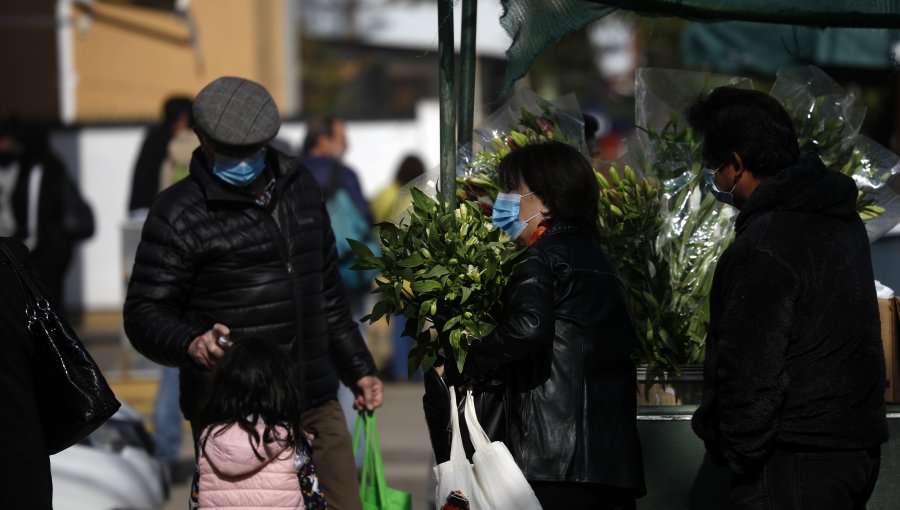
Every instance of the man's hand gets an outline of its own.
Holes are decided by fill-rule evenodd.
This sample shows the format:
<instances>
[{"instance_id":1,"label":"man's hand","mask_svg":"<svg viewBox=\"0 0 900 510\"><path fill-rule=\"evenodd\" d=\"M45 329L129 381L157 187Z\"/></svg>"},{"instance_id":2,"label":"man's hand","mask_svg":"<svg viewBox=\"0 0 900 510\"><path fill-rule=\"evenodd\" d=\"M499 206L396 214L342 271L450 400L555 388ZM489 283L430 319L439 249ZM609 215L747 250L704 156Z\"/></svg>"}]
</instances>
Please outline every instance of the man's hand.
<instances>
[{"instance_id":1,"label":"man's hand","mask_svg":"<svg viewBox=\"0 0 900 510\"><path fill-rule=\"evenodd\" d=\"M220 336L228 336L230 332L229 328L223 324L215 323L212 328L201 335L193 339L188 348L188 353L194 362L203 367L209 369L214 367L224 354L224 349L218 345L217 341Z\"/></svg>"},{"instance_id":2,"label":"man's hand","mask_svg":"<svg viewBox=\"0 0 900 510\"><path fill-rule=\"evenodd\" d=\"M356 386L352 388L353 392L356 397L354 404L355 410L365 410L372 411L383 405L383 383L377 376L364 376L356 382Z\"/></svg>"}]
</instances>

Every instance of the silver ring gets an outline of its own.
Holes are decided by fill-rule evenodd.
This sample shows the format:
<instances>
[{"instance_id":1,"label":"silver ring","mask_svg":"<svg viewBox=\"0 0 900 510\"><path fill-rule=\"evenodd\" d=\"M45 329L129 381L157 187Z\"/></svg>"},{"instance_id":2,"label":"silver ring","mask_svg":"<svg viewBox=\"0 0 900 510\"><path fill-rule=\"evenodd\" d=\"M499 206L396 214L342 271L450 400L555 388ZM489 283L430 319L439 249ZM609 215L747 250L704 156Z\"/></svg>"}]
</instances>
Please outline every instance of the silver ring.
<instances>
[{"instance_id":1,"label":"silver ring","mask_svg":"<svg viewBox=\"0 0 900 510\"><path fill-rule=\"evenodd\" d=\"M216 343L220 348L224 349L230 346L231 342L228 338L228 337L224 335L220 335L217 339Z\"/></svg>"}]
</instances>

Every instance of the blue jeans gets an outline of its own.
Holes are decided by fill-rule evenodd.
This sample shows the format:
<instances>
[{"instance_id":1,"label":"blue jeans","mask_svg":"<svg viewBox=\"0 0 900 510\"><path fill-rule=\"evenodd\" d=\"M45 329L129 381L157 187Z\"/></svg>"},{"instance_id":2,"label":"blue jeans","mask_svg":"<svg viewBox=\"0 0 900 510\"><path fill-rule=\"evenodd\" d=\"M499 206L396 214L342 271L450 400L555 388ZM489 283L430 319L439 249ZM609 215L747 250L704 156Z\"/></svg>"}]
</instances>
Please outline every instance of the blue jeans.
<instances>
[{"instance_id":1,"label":"blue jeans","mask_svg":"<svg viewBox=\"0 0 900 510\"><path fill-rule=\"evenodd\" d=\"M418 381L423 379L421 368L417 369L413 374L411 378L408 375L408 359L409 353L414 344L414 339L403 335L403 333L409 319L405 316L401 315L396 315L391 317L390 322L390 333L393 345L393 352L391 358L391 365L390 370L393 380L398 381L414 380Z\"/></svg>"},{"instance_id":2,"label":"blue jeans","mask_svg":"<svg viewBox=\"0 0 900 510\"><path fill-rule=\"evenodd\" d=\"M867 502L873 491L880 467L880 446L869 450L806 452L796 452L777 449L759 473L735 476L729 496L732 510L796 510L805 509L828 510L864 510Z\"/></svg>"},{"instance_id":3,"label":"blue jeans","mask_svg":"<svg viewBox=\"0 0 900 510\"><path fill-rule=\"evenodd\" d=\"M182 416L179 405L179 368L166 366L162 368L160 380L153 411L153 420L155 436L155 455L164 465L170 464L177 459L182 439Z\"/></svg>"}]
</instances>

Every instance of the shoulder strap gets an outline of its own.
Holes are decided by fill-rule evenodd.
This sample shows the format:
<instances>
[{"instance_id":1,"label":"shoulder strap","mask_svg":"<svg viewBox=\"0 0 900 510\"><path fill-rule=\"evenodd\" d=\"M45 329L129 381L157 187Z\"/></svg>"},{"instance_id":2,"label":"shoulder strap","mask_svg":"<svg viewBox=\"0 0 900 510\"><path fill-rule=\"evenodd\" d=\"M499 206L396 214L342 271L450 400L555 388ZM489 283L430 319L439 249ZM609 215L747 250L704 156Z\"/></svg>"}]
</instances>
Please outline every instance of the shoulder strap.
<instances>
[{"instance_id":1,"label":"shoulder strap","mask_svg":"<svg viewBox=\"0 0 900 510\"><path fill-rule=\"evenodd\" d=\"M5 244L0 241L0 249L8 260L16 275L17 281L21 289L26 302L27 307L37 306L39 308L44 309L49 308L49 303L39 292L36 285L25 271L22 264L20 264L11 249Z\"/></svg>"},{"instance_id":2,"label":"shoulder strap","mask_svg":"<svg viewBox=\"0 0 900 510\"><path fill-rule=\"evenodd\" d=\"M340 187L340 181L341 165L339 161L333 160L329 170L327 185L325 191L325 198L328 199L334 195Z\"/></svg>"}]
</instances>

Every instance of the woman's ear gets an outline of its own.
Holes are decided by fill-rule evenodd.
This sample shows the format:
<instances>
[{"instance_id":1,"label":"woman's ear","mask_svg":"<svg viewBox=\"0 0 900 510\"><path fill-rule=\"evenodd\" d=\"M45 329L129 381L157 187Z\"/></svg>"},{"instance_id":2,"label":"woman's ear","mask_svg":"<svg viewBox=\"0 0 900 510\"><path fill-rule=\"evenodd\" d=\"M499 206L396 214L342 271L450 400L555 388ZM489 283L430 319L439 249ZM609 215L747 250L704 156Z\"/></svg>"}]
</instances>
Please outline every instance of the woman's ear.
<instances>
[{"instance_id":1,"label":"woman's ear","mask_svg":"<svg viewBox=\"0 0 900 510\"><path fill-rule=\"evenodd\" d=\"M734 169L736 173L743 171L745 168L741 156L736 152L732 152L732 156L734 163Z\"/></svg>"}]
</instances>

